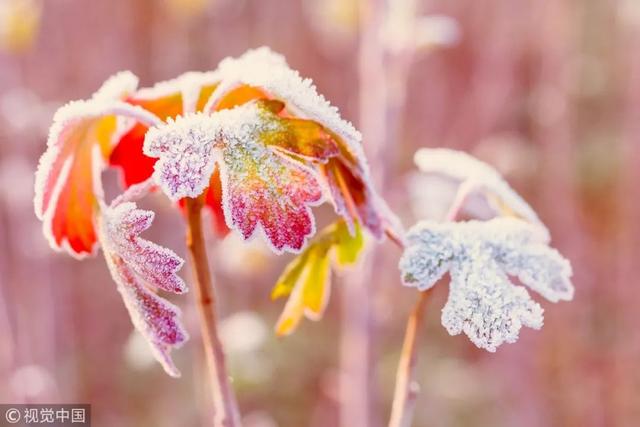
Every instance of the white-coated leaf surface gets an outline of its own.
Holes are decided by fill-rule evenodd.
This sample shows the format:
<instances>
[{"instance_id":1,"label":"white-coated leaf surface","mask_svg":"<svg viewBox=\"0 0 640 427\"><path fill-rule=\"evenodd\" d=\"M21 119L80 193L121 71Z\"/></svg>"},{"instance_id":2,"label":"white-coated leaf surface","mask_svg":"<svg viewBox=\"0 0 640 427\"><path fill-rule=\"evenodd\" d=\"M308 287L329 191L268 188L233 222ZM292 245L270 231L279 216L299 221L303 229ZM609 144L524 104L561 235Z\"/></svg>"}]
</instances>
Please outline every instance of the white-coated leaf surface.
<instances>
[{"instance_id":1,"label":"white-coated leaf surface","mask_svg":"<svg viewBox=\"0 0 640 427\"><path fill-rule=\"evenodd\" d=\"M159 159L155 166L154 179L167 195L175 201L183 197L197 197L204 191L215 168L219 166L222 186L222 204L226 223L229 228L239 231L245 239L252 237L255 232L263 232L276 252L286 250L297 252L303 247L308 236L316 231L310 207L321 203L323 199L321 188L313 172L304 162L298 161L282 152L286 138L285 122L257 103L253 102L228 110L223 110L210 115L201 113L191 115L171 121L166 125L150 129L145 140L145 154ZM330 154L324 149L317 154L320 158Z\"/></svg>"},{"instance_id":2,"label":"white-coated leaf surface","mask_svg":"<svg viewBox=\"0 0 640 427\"><path fill-rule=\"evenodd\" d=\"M444 176L452 179L460 185L465 183L485 196L488 202L498 216L509 215L519 217L544 228L544 226L532 208L521 196L516 193L493 167L461 151L440 148L436 149L426 148L421 148L414 156L415 163L423 174L432 174Z\"/></svg>"},{"instance_id":3,"label":"white-coated leaf surface","mask_svg":"<svg viewBox=\"0 0 640 427\"><path fill-rule=\"evenodd\" d=\"M465 333L479 347L492 351L505 342L515 342L522 325L538 329L543 324L542 309L530 297L525 288L511 282L510 278L516 278L522 283L553 302L572 299L574 290L570 279L572 272L569 262L556 251L548 246L549 237L544 229L514 218L497 218L485 222L477 221L442 223L427 221L420 222L410 230L407 236L407 246L399 264L404 284L423 291L432 287L448 271L451 278L449 298L442 312L442 323L451 334Z\"/></svg>"}]
</instances>

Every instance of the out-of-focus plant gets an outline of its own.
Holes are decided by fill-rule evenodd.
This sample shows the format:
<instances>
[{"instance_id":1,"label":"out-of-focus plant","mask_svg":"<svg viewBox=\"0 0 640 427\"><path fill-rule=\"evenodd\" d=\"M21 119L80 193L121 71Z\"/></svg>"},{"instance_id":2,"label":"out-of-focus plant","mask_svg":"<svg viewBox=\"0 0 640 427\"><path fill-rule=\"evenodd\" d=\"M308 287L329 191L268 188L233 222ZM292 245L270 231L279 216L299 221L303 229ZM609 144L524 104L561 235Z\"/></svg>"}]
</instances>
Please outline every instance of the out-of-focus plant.
<instances>
[{"instance_id":1,"label":"out-of-focus plant","mask_svg":"<svg viewBox=\"0 0 640 427\"><path fill-rule=\"evenodd\" d=\"M164 0L163 4L167 9L171 16L176 17L179 19L187 21L204 14L208 8L212 6L214 2L213 0Z\"/></svg>"},{"instance_id":2,"label":"out-of-focus plant","mask_svg":"<svg viewBox=\"0 0 640 427\"><path fill-rule=\"evenodd\" d=\"M32 45L37 36L40 24L42 6L40 1L36 0L0 0L0 49L12 53L18 53L29 49Z\"/></svg>"},{"instance_id":3,"label":"out-of-focus plant","mask_svg":"<svg viewBox=\"0 0 640 427\"><path fill-rule=\"evenodd\" d=\"M282 335L292 333L304 315L313 320L321 319L330 294L330 270L355 263L364 246L366 234L380 241L386 236L406 250L401 262L403 282L424 291L449 270L452 276L451 297L442 318L450 333L464 332L477 344L492 351L503 342L514 342L521 325L541 327L541 311L524 290L510 283L506 275L515 275L522 282L552 300L571 298L570 266L557 252L547 248L548 234L531 209L489 167L463 155L444 152L421 153L423 170L448 174L462 182L449 221L453 221L469 192L480 191L495 202L496 213L520 219L497 219L484 223L420 223L405 237L400 224L371 184L369 168L362 149L361 136L316 90L311 81L289 68L283 57L263 48L223 60L215 72L189 73L150 88L139 89L137 78L127 71L110 78L90 99L66 104L55 115L47 145L36 173L35 209L51 246L78 258L94 254L100 246L136 329L141 333L168 374L180 376L169 353L187 340L179 309L156 294L158 290L183 294L187 287L177 274L183 262L174 252L139 237L152 223L154 212L138 209L136 201L159 189L184 211L187 225L186 242L194 274L201 329L215 409L215 426L239 426L240 416L227 373L223 348L218 332L215 294L208 265L201 218L203 208L211 209L214 231L221 237L233 230L246 240L259 236L277 253L297 253L276 284L271 297L289 296L275 330ZM393 419L410 419L406 392L413 372L401 362ZM124 191L108 204L103 195L101 173L109 166L121 168ZM312 208L328 201L339 217L317 234ZM417 311L411 318L404 355L415 361L415 334L427 292L422 292Z\"/></svg>"}]
</instances>

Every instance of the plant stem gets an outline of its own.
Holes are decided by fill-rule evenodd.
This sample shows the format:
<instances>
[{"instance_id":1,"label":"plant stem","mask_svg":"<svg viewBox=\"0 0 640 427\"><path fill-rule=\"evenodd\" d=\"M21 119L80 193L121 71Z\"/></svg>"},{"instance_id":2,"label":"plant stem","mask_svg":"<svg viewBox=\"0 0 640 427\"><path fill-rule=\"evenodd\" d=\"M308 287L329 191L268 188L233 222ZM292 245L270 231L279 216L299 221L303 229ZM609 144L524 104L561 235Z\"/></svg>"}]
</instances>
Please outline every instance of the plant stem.
<instances>
[{"instance_id":1,"label":"plant stem","mask_svg":"<svg viewBox=\"0 0 640 427\"><path fill-rule=\"evenodd\" d=\"M418 300L407 322L404 341L396 376L396 382L389 427L410 427L412 421L415 404L419 390L419 384L415 379L417 360L417 339L423 320L426 303L432 288L421 292ZM444 218L444 222L452 222L456 220L468 196L475 189L475 183L471 181L465 181L458 187L452 203ZM402 250L404 246L402 241L392 239Z\"/></svg>"},{"instance_id":2,"label":"plant stem","mask_svg":"<svg viewBox=\"0 0 640 427\"><path fill-rule=\"evenodd\" d=\"M389 427L409 427L411 424L416 401L420 386L415 379L417 360L417 347L418 335L421 329L426 304L430 291L422 291L418 300L408 320L405 335L400 361L397 369L395 390Z\"/></svg>"},{"instance_id":3,"label":"plant stem","mask_svg":"<svg viewBox=\"0 0 640 427\"><path fill-rule=\"evenodd\" d=\"M237 401L230 383L225 364L225 357L217 329L217 320L214 290L208 265L208 261L202 228L201 212L203 205L202 197L194 199L188 197L185 204L188 223L186 240L195 277L196 296L201 326L202 341L204 346L208 369L208 373L214 405L214 427L236 427L241 426Z\"/></svg>"}]
</instances>

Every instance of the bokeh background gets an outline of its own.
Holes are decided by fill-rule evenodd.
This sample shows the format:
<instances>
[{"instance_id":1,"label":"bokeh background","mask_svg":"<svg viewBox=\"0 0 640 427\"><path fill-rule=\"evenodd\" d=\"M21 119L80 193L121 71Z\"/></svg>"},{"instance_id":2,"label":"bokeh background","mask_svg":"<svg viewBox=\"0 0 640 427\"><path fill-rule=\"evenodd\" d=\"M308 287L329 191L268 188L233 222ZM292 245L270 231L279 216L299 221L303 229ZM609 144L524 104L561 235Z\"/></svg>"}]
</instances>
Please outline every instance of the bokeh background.
<instances>
[{"instance_id":1,"label":"bokeh background","mask_svg":"<svg viewBox=\"0 0 640 427\"><path fill-rule=\"evenodd\" d=\"M184 376L177 381L165 375L136 335L101 257L80 262L49 250L32 208L33 176L54 110L68 100L88 97L111 73L129 68L146 86L189 70L212 70L221 59L265 44L282 53L302 75L313 78L321 92L363 131L373 173L393 208L408 226L433 206L411 196L412 155L420 146L463 149L496 166L534 207L552 231L554 245L573 262L577 292L573 303L546 304L546 326L540 331L523 330L520 341L490 354L476 348L463 336L449 337L438 321L447 290L441 285L430 302L420 344L419 378L421 385L414 426L571 427L637 426L640 422L640 193L640 2L636 0L304 0L0 0L0 402L92 403L94 426L206 426L208 401L192 295L173 300L183 309L192 340L174 356ZM400 286L396 266L399 252L386 243L354 272L336 279L327 316L319 323L305 321L293 336L278 340L271 331L283 303L269 301L270 288L289 257L273 257L264 247L231 237L221 243L210 239L210 256L219 296L223 336L246 427L376 427L386 425L405 321L417 295ZM179 213L158 195L144 203L159 213L150 235L184 255L184 229ZM118 176L107 172L108 194L115 194Z\"/></svg>"}]
</instances>

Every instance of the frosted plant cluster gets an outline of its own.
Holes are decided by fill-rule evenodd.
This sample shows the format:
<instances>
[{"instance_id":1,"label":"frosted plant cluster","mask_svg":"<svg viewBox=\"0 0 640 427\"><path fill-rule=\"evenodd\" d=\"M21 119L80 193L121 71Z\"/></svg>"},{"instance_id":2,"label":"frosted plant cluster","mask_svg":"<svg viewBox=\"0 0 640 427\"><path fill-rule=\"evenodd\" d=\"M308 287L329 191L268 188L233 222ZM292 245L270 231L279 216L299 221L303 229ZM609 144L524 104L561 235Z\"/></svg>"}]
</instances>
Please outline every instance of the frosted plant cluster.
<instances>
[{"instance_id":1,"label":"frosted plant cluster","mask_svg":"<svg viewBox=\"0 0 640 427\"><path fill-rule=\"evenodd\" d=\"M570 280L572 273L570 263L556 251L548 246L549 236L546 230L515 218L496 218L485 222L476 221L441 223L425 221L419 223L407 233L407 247L399 263L404 285L415 287L422 291L429 289L449 271L451 277L449 298L442 312L442 323L450 334L454 335L464 332L478 347L493 351L504 342L515 342L522 326L538 329L543 325L543 309L531 299L526 289L513 283L510 278L515 278L550 301L571 300L573 296L573 286Z\"/></svg>"},{"instance_id":2,"label":"frosted plant cluster","mask_svg":"<svg viewBox=\"0 0 640 427\"><path fill-rule=\"evenodd\" d=\"M170 351L181 346L189 337L179 321L180 309L157 295L158 289L179 294L187 291L186 285L176 273L183 266L183 260L172 251L139 237L142 232L150 227L154 216L154 212L137 209L135 203L126 202L109 207L104 207L99 223L98 229L105 258L111 274L123 299L135 327L150 344L153 354L170 376L180 375L170 356Z\"/></svg>"},{"instance_id":3,"label":"frosted plant cluster","mask_svg":"<svg viewBox=\"0 0 640 427\"><path fill-rule=\"evenodd\" d=\"M422 148L415 153L414 160L422 174L431 174L438 175L452 179L460 186L465 186L468 193L478 192L482 193L497 215L510 214L517 216L541 227L545 228L532 208L520 195L516 193L493 167L463 152L440 148L436 149Z\"/></svg>"},{"instance_id":4,"label":"frosted plant cluster","mask_svg":"<svg viewBox=\"0 0 640 427\"><path fill-rule=\"evenodd\" d=\"M35 181L35 210L51 246L79 258L95 254L100 244L136 327L145 335L168 372L176 374L167 352L185 339L177 320L177 310L148 290L153 288L181 293L180 281L175 274L177 257L133 236L143 229L129 229L133 215L146 227L152 218L130 203L158 187L174 201L200 196L213 214L216 231L223 235L233 228L246 239L262 234L275 252L301 252L316 228L311 208L329 199L338 215L344 218L352 235L359 224L380 240L386 233L400 240L401 231L396 219L371 185L369 169L361 144L361 135L316 89L311 80L290 69L283 57L263 47L236 58L227 58L212 72L187 72L174 79L146 88L138 88L138 78L128 70L112 76L89 99L68 103L56 112L45 151L41 158ZM109 166L123 170L125 191L108 208L104 199L101 173ZM161 322L173 329L173 339L162 332ZM152 275L156 267L160 276Z\"/></svg>"}]
</instances>

